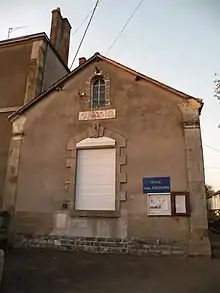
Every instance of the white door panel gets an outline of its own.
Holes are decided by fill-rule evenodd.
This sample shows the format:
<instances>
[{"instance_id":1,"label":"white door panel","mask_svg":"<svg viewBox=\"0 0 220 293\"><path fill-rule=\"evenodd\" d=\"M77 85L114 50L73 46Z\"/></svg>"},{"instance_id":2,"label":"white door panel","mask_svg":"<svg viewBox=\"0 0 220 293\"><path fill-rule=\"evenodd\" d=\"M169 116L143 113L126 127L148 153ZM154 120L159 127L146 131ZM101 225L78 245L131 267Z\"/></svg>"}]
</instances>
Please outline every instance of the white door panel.
<instances>
[{"instance_id":1,"label":"white door panel","mask_svg":"<svg viewBox=\"0 0 220 293\"><path fill-rule=\"evenodd\" d=\"M115 210L115 148L96 149L78 150L77 161L76 199L75 204L75 208L79 210Z\"/></svg>"}]
</instances>

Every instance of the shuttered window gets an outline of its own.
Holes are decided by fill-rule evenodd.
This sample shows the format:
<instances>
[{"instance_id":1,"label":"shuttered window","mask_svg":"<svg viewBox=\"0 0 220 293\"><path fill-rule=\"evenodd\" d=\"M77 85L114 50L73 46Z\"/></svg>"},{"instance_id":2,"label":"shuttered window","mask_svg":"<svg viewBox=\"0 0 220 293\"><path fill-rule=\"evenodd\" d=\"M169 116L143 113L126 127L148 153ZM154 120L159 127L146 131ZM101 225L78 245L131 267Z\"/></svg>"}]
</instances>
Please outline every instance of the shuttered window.
<instances>
[{"instance_id":1,"label":"shuttered window","mask_svg":"<svg viewBox=\"0 0 220 293\"><path fill-rule=\"evenodd\" d=\"M78 149L77 154L77 165L76 186L75 209L78 210L115 210L115 158L116 160L115 147L111 148ZM93 140L92 145L96 144L95 143L95 139L90 139ZM103 143L103 139L99 141ZM88 138L86 144L88 144Z\"/></svg>"}]
</instances>

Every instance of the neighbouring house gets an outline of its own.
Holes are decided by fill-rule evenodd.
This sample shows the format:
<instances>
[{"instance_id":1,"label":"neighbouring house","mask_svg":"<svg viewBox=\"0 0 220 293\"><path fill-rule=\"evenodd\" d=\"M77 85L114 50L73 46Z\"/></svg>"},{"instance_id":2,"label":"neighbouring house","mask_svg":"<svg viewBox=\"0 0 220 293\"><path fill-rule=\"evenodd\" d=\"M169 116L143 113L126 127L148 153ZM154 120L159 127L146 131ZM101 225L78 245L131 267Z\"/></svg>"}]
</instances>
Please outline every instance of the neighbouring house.
<instances>
[{"instance_id":1,"label":"neighbouring house","mask_svg":"<svg viewBox=\"0 0 220 293\"><path fill-rule=\"evenodd\" d=\"M207 199L208 218L209 225L209 229L213 232L213 228L214 228L216 233L216 229L219 230L220 224L220 190L218 191L213 193L211 197Z\"/></svg>"},{"instance_id":2,"label":"neighbouring house","mask_svg":"<svg viewBox=\"0 0 220 293\"><path fill-rule=\"evenodd\" d=\"M150 254L200 255L211 256L208 229L200 123L200 115L203 104L201 100L183 93L109 59L96 52L90 59L80 58L80 63L77 68L10 116L13 130L8 161L3 207L10 212L12 219L11 231L16 245L44 246L76 250L76 249L99 252L110 252Z\"/></svg>"},{"instance_id":3,"label":"neighbouring house","mask_svg":"<svg viewBox=\"0 0 220 293\"><path fill-rule=\"evenodd\" d=\"M208 210L212 211L217 210L219 210L220 212L220 190L216 192L211 196L211 197L207 199L207 202Z\"/></svg>"},{"instance_id":4,"label":"neighbouring house","mask_svg":"<svg viewBox=\"0 0 220 293\"><path fill-rule=\"evenodd\" d=\"M8 154L12 130L12 125L8 120L8 116L29 102L48 88L62 77L66 75L69 71L67 64L68 60L70 32L71 26L66 18L62 18L59 7L52 12L51 34L49 39L45 33L41 33L0 41L0 86L1 90L0 101L0 130L1 134L0 147L0 208L2 205L2 197L4 189L5 178Z\"/></svg>"}]
</instances>

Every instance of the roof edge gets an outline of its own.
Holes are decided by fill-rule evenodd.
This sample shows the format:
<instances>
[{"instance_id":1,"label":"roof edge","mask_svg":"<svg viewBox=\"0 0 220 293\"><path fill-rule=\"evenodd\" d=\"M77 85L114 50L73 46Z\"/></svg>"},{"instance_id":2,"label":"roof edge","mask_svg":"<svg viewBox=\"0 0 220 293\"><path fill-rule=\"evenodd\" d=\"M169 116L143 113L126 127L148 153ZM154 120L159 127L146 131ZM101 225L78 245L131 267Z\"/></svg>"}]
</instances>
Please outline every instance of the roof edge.
<instances>
[{"instance_id":1,"label":"roof edge","mask_svg":"<svg viewBox=\"0 0 220 293\"><path fill-rule=\"evenodd\" d=\"M219 190L217 191L212 195L220 195L220 190Z\"/></svg>"},{"instance_id":2,"label":"roof edge","mask_svg":"<svg viewBox=\"0 0 220 293\"><path fill-rule=\"evenodd\" d=\"M18 37L4 40L0 41L0 47L5 45L5 46L14 44L15 43L20 43L25 42L31 40L38 39L42 38L46 40L46 41L50 46L53 51L59 60L68 72L69 74L70 70L69 67L65 64L60 56L56 50L54 46L45 32L39 32L41 33L32 34Z\"/></svg>"},{"instance_id":3,"label":"roof edge","mask_svg":"<svg viewBox=\"0 0 220 293\"><path fill-rule=\"evenodd\" d=\"M96 58L97 58L97 56L96 54L91 57L85 62L77 67L72 71L69 73L68 73L59 80L53 84L46 90L43 92L38 96L31 100L25 105L18 110L13 113L8 117L9 119L9 121L13 121L14 119L25 111L34 104L40 100L46 95L57 88L57 87L61 85L67 80L74 74L78 72L78 71L82 69L86 66Z\"/></svg>"},{"instance_id":4,"label":"roof edge","mask_svg":"<svg viewBox=\"0 0 220 293\"><path fill-rule=\"evenodd\" d=\"M145 80L152 82L152 83L161 87L167 90L169 90L181 96L189 99L193 99L200 103L200 104L204 104L203 103L202 99L193 97L193 96L187 94L172 87L154 79L143 74L139 72L121 64L109 58L102 55L100 55L101 58L106 61L112 64L116 65L121 68L131 73L139 76Z\"/></svg>"},{"instance_id":5,"label":"roof edge","mask_svg":"<svg viewBox=\"0 0 220 293\"><path fill-rule=\"evenodd\" d=\"M12 121L18 116L21 114L34 104L40 100L46 95L69 79L73 75L86 66L91 62L96 59L105 61L126 71L136 76L138 76L142 78L142 79L152 83L166 90L168 90L180 96L189 100L190 99L197 101L200 106L198 107L199 111L199 115L200 114L203 107L203 103L202 99L196 98L178 90L171 87L145 75L132 69L117 62L104 56L97 52L85 62L74 69L72 72L68 73L46 90L21 108L20 109L9 116L9 120Z\"/></svg>"},{"instance_id":6,"label":"roof edge","mask_svg":"<svg viewBox=\"0 0 220 293\"><path fill-rule=\"evenodd\" d=\"M27 35L17 37L3 40L0 41L0 46L3 45L13 44L13 43L26 41L32 39L42 37L47 35L43 32L39 32L41 33L38 33Z\"/></svg>"}]
</instances>

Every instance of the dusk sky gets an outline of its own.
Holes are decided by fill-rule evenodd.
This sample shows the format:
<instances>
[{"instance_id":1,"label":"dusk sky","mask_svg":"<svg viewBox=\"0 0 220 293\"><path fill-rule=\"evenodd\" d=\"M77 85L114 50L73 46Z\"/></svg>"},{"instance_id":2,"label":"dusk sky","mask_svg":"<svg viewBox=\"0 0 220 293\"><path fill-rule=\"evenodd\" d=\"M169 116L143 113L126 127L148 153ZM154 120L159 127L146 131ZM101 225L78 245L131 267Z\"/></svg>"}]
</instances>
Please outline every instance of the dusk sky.
<instances>
[{"instance_id":1,"label":"dusk sky","mask_svg":"<svg viewBox=\"0 0 220 293\"><path fill-rule=\"evenodd\" d=\"M220 104L214 96L214 73L220 74L220 0L145 0L118 41L108 53L108 57L188 94L198 98L203 98L204 106L201 117L202 134L206 176L206 183L214 185L215 189L220 189L220 127ZM0 21L0 40L7 39L8 27L26 26L11 33L10 38L33 33L46 32L49 36L51 16L51 10L59 6L63 16L68 18L72 26L72 32L77 28L92 9L97 0L39 0L35 1L25 0L0 0L0 7L1 14ZM84 56L88 58L97 51L104 55L135 8L141 0L102 0L99 6L78 57ZM70 64L76 51L86 25L86 22L71 39Z\"/></svg>"}]
</instances>

